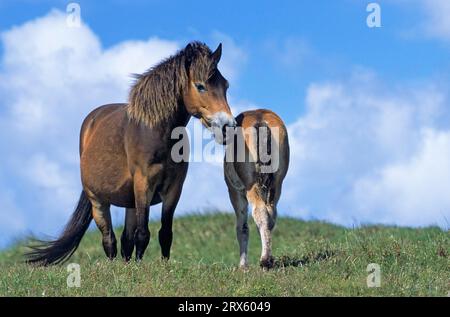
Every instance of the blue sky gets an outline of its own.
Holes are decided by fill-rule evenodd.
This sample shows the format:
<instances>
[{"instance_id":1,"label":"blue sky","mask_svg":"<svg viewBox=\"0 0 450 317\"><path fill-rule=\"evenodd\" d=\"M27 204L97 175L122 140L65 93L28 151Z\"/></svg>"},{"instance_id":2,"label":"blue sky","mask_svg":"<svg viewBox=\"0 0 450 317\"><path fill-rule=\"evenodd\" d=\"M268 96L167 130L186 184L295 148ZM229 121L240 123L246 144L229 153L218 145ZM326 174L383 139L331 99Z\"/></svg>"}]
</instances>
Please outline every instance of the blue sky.
<instances>
[{"instance_id":1,"label":"blue sky","mask_svg":"<svg viewBox=\"0 0 450 317\"><path fill-rule=\"evenodd\" d=\"M209 1L118 1L78 1L81 7L83 20L100 38L103 46L107 48L126 40L146 40L151 35L184 43L194 39L200 39L213 46L219 41L211 35L216 31L227 35L240 45L248 57L241 71L241 83L230 88L243 99L251 100L259 104L265 104L287 116L298 116L303 109L297 105L302 103L307 85L313 80L340 78L349 74L351 67L358 65L376 70L387 81L419 79L437 75L444 70L449 70L448 44L435 39L407 33L418 27L427 16L420 4L407 4L400 1L377 1L382 7L382 29L368 28L365 22L367 16L366 7L371 1L354 0L328 1L285 1L278 3L267 1L218 2L213 4ZM0 28L4 30L45 14L53 7L64 11L68 1L1 1ZM290 47L300 43L302 47L291 53L292 65L284 65L279 56ZM271 92L261 95L262 90Z\"/></svg>"},{"instance_id":2,"label":"blue sky","mask_svg":"<svg viewBox=\"0 0 450 317\"><path fill-rule=\"evenodd\" d=\"M67 1L0 1L0 125L0 144L3 149L0 171L0 247L27 232L57 234L70 213L80 191L77 150L78 133L82 118L94 107L106 102L125 101L131 72L142 71L192 40L202 40L212 47L223 41L223 59L220 65L231 83L228 99L236 112L255 107L267 107L279 113L289 127L292 152L291 165L280 204L280 214L307 219L318 219L348 225L375 223L415 226L436 225L446 227L450 218L450 149L450 101L448 93L450 64L450 6L447 0L404 0L376 1L381 7L382 28L369 28L366 23L368 1L356 0L327 1L226 1L215 3L208 1L80 1L82 28L69 29L64 25ZM195 164L191 167L177 214L208 209L231 210L219 164ZM122 223L122 214L116 209L116 223Z\"/></svg>"}]
</instances>

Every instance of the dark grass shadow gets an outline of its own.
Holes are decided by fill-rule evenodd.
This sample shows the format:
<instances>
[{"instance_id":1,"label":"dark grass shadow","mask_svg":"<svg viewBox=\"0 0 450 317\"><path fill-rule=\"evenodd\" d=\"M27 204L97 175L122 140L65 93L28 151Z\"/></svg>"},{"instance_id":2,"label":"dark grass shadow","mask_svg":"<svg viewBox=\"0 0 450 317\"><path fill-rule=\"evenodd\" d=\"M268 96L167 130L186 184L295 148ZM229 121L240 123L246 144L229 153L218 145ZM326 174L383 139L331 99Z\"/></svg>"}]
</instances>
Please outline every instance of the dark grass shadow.
<instances>
[{"instance_id":1,"label":"dark grass shadow","mask_svg":"<svg viewBox=\"0 0 450 317\"><path fill-rule=\"evenodd\" d=\"M306 266L306 265L314 263L326 261L330 259L335 256L337 252L329 250L325 250L317 253L307 255L301 258L293 257L286 255L280 257L276 257L273 268L300 267Z\"/></svg>"}]
</instances>

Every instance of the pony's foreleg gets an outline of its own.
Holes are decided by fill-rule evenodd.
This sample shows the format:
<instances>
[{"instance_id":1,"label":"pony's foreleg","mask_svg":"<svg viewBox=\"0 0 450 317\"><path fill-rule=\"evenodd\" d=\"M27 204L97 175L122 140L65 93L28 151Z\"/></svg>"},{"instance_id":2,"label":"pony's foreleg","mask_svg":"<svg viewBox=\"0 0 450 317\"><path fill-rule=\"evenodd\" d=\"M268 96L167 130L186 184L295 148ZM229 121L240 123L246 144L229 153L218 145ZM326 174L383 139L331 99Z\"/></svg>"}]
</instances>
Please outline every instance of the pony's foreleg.
<instances>
[{"instance_id":1,"label":"pony's foreleg","mask_svg":"<svg viewBox=\"0 0 450 317\"><path fill-rule=\"evenodd\" d=\"M141 260L148 245L150 240L150 232L148 227L149 215L149 210L150 204L154 194L154 184L151 188L149 182L150 177L146 176L139 172L134 175L134 193L135 197L136 219L135 241L136 251L136 262Z\"/></svg>"},{"instance_id":2,"label":"pony's foreleg","mask_svg":"<svg viewBox=\"0 0 450 317\"><path fill-rule=\"evenodd\" d=\"M177 186L163 197L163 203L161 217L161 227L158 234L159 238L159 243L161 248L161 252L162 258L168 260L170 257L170 251L172 243L173 237L172 226L174 213L181 194L181 186Z\"/></svg>"},{"instance_id":3,"label":"pony's foreleg","mask_svg":"<svg viewBox=\"0 0 450 317\"><path fill-rule=\"evenodd\" d=\"M248 216L248 203L247 199L245 195L245 191L237 190L230 186L228 190L231 202L235 211L236 217L236 232L237 238L239 245L240 255L240 259L239 266L242 268L246 268L248 265L248 241L249 237Z\"/></svg>"},{"instance_id":4,"label":"pony's foreleg","mask_svg":"<svg viewBox=\"0 0 450 317\"><path fill-rule=\"evenodd\" d=\"M126 208L125 217L125 224L124 229L122 233L121 240L121 254L123 259L127 262L131 259L133 251L135 244L135 233L137 225L136 208Z\"/></svg>"},{"instance_id":5,"label":"pony's foreleg","mask_svg":"<svg viewBox=\"0 0 450 317\"><path fill-rule=\"evenodd\" d=\"M115 258L117 254L117 244L115 236L113 231L110 210L110 206L107 204L101 204L95 200L91 199L92 207L92 214L97 226L102 234L102 242L104 250L107 256L111 260Z\"/></svg>"},{"instance_id":6,"label":"pony's foreleg","mask_svg":"<svg viewBox=\"0 0 450 317\"><path fill-rule=\"evenodd\" d=\"M161 227L159 231L159 241L161 249L162 258L168 260L170 257L170 251L172 243L173 237L172 226L174 213L180 197L181 196L182 188L187 172L188 167L188 163L180 163L184 165L179 166L178 172L174 178L169 181L169 186L167 190L162 194L162 200Z\"/></svg>"},{"instance_id":7,"label":"pony's foreleg","mask_svg":"<svg viewBox=\"0 0 450 317\"><path fill-rule=\"evenodd\" d=\"M135 232L136 259L136 261L142 260L145 251L149 243L150 239L150 232L148 227L149 215L149 207L144 207L140 206L136 208L136 214L137 226Z\"/></svg>"}]
</instances>

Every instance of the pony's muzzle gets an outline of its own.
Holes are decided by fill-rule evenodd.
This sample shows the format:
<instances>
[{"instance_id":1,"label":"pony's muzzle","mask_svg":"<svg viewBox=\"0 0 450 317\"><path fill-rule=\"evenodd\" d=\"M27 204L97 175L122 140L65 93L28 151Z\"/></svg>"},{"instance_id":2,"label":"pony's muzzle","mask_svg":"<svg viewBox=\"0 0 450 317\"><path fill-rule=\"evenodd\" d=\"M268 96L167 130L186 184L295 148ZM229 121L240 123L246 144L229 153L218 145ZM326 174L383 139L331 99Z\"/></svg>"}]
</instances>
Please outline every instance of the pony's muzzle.
<instances>
[{"instance_id":1,"label":"pony's muzzle","mask_svg":"<svg viewBox=\"0 0 450 317\"><path fill-rule=\"evenodd\" d=\"M218 143L225 144L226 142L229 130L234 130L237 124L236 121L232 115L224 112L218 112L211 117L208 121L211 130L215 138Z\"/></svg>"},{"instance_id":2,"label":"pony's muzzle","mask_svg":"<svg viewBox=\"0 0 450 317\"><path fill-rule=\"evenodd\" d=\"M222 130L228 127L236 127L236 121L232 115L225 112L218 112L211 117L210 122L212 127L218 128Z\"/></svg>"}]
</instances>

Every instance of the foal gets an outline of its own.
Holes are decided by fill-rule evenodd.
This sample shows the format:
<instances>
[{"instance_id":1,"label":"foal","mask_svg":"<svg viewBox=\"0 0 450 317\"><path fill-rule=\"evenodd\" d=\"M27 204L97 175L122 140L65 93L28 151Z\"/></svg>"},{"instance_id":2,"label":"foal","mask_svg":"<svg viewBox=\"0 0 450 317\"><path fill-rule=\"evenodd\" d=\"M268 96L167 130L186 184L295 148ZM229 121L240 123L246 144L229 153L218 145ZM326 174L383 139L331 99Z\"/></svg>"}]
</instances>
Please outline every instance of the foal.
<instances>
[{"instance_id":1,"label":"foal","mask_svg":"<svg viewBox=\"0 0 450 317\"><path fill-rule=\"evenodd\" d=\"M228 187L229 194L237 219L236 229L240 250L240 267L244 268L248 266L247 252L248 248L249 229L247 224L248 202L252 203L252 214L260 234L262 245L260 264L263 268L273 268L274 261L271 251L271 235L276 221L277 211L276 206L281 194L282 183L288 169L289 161L289 148L287 130L282 120L272 111L260 109L241 113L236 119L237 127L233 143L227 146L224 167L225 180Z\"/></svg>"}]
</instances>

